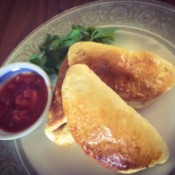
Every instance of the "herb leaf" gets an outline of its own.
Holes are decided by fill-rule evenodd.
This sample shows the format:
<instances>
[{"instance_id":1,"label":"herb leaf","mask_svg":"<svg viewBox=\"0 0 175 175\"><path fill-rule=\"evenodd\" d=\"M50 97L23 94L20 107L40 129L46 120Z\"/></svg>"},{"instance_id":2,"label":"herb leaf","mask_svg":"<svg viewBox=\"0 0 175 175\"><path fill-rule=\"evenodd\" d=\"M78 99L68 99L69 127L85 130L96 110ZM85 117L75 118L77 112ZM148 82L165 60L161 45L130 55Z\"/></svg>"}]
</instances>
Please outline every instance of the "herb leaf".
<instances>
[{"instance_id":1,"label":"herb leaf","mask_svg":"<svg viewBox=\"0 0 175 175\"><path fill-rule=\"evenodd\" d=\"M61 64L62 60L66 57L69 47L75 43L81 41L91 41L103 43L110 44L114 39L116 28L114 27L101 28L99 27L87 27L79 25L72 25L72 29L71 30L66 36L62 37L55 35L47 34L47 35L44 41L40 46L39 48L40 52L39 54L33 54L29 57L29 61L39 66L43 69L49 74L58 73L60 64Z\"/></svg>"}]
</instances>

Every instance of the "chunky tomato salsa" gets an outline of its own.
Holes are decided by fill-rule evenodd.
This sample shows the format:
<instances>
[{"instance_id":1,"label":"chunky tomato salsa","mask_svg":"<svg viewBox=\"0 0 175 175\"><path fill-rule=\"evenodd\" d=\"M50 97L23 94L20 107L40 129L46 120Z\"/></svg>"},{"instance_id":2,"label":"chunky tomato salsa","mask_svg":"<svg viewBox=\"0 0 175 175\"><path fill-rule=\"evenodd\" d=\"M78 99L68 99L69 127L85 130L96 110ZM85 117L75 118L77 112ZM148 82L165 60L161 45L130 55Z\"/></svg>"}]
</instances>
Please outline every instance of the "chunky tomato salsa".
<instances>
[{"instance_id":1,"label":"chunky tomato salsa","mask_svg":"<svg viewBox=\"0 0 175 175\"><path fill-rule=\"evenodd\" d=\"M6 131L11 132L18 132L27 128L35 122L39 117L42 113L46 105L47 101L48 94L47 93L47 88L45 83L42 77L36 73L32 72L29 72L25 73L21 73L15 76L8 81L6 82L4 86L0 87L0 128Z\"/></svg>"}]
</instances>

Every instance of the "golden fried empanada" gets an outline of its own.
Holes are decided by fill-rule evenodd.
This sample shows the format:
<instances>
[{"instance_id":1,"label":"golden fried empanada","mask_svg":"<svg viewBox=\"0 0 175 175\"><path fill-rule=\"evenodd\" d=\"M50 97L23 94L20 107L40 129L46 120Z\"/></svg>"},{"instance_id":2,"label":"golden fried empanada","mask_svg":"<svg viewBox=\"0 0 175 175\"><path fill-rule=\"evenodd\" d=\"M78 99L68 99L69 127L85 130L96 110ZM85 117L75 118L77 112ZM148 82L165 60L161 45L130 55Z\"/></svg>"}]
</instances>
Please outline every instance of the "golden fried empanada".
<instances>
[{"instance_id":1,"label":"golden fried empanada","mask_svg":"<svg viewBox=\"0 0 175 175\"><path fill-rule=\"evenodd\" d=\"M45 128L45 133L48 138L55 143L61 146L67 146L71 144L74 140L67 126L67 120L64 114L64 112L62 106L62 102L61 87L67 70L69 66L68 63L67 58L65 58L61 66L56 85L54 92L53 98L51 106Z\"/></svg>"},{"instance_id":2,"label":"golden fried empanada","mask_svg":"<svg viewBox=\"0 0 175 175\"><path fill-rule=\"evenodd\" d=\"M79 42L70 47L68 54L68 60L70 66L78 63L82 63L88 65L90 69L94 71L104 82L116 92L130 105L135 108L141 108L148 104L163 93L171 88L175 83L175 68L172 64L156 55L152 53L143 51L137 51L133 52L126 49L115 46L104 44L97 43L93 42Z\"/></svg>"},{"instance_id":3,"label":"golden fried empanada","mask_svg":"<svg viewBox=\"0 0 175 175\"><path fill-rule=\"evenodd\" d=\"M131 107L127 105L123 99L109 87L101 81L99 77L84 64L77 64L70 67L67 72L62 87L62 97L63 109L67 118L67 124L72 135L75 140L86 154L90 157L94 159L100 164L105 167L111 169L124 173L129 173L138 171L146 168L147 167L151 167L157 164L166 162L168 158L168 152L166 144L162 138L152 125Z\"/></svg>"}]
</instances>

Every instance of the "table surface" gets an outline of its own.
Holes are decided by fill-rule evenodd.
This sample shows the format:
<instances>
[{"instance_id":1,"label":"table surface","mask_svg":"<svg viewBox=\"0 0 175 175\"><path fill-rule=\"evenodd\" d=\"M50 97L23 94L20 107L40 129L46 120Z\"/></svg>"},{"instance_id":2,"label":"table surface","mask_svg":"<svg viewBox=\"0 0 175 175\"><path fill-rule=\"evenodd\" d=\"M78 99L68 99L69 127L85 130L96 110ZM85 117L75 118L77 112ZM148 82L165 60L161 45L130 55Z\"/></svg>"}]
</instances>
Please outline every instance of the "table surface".
<instances>
[{"instance_id":1,"label":"table surface","mask_svg":"<svg viewBox=\"0 0 175 175\"><path fill-rule=\"evenodd\" d=\"M70 1L64 0L12 0L14 1L8 0L0 0L0 66L12 51L19 43L21 41L31 32L37 27L52 17L68 9L85 3L95 1L93 0L68 0ZM172 5L175 5L175 1L173 0L162 0L162 2L164 2L168 3Z\"/></svg>"}]
</instances>

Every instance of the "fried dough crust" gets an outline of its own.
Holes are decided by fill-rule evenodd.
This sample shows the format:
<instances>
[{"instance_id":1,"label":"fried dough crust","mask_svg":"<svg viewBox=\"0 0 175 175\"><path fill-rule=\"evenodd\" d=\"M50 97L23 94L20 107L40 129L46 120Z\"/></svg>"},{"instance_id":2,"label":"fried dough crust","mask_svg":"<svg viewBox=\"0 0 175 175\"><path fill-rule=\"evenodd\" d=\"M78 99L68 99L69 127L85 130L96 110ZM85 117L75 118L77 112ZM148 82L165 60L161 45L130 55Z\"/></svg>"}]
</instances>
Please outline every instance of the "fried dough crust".
<instances>
[{"instance_id":1,"label":"fried dough crust","mask_svg":"<svg viewBox=\"0 0 175 175\"><path fill-rule=\"evenodd\" d=\"M142 51L137 51L133 52L126 49L115 46L104 44L92 42L78 42L71 46L68 52L68 60L70 66L75 64L80 63L88 65L90 69L94 71L100 78L131 106L138 109L144 107L152 102L155 98L159 96L168 90L172 88L175 83L175 68L172 64L156 55L150 52Z\"/></svg>"},{"instance_id":2,"label":"fried dough crust","mask_svg":"<svg viewBox=\"0 0 175 175\"><path fill-rule=\"evenodd\" d=\"M68 128L67 124L67 120L64 114L63 108L62 105L62 101L61 88L66 72L69 67L68 63L67 58L65 58L60 68L60 70L55 88L52 102L51 107L49 111L48 117L45 128L45 133L48 138L55 143L61 146L69 146L74 140Z\"/></svg>"},{"instance_id":3,"label":"fried dough crust","mask_svg":"<svg viewBox=\"0 0 175 175\"><path fill-rule=\"evenodd\" d=\"M124 100L109 87L101 81L99 77L84 64L77 64L70 67L67 72L62 87L62 96L63 108L68 122L67 124L75 140L86 154L95 160L104 167L124 173L135 172L146 168L147 167L151 167L159 163L164 163L168 158L168 152L167 147L163 139L152 125L131 107L126 104Z\"/></svg>"}]
</instances>

